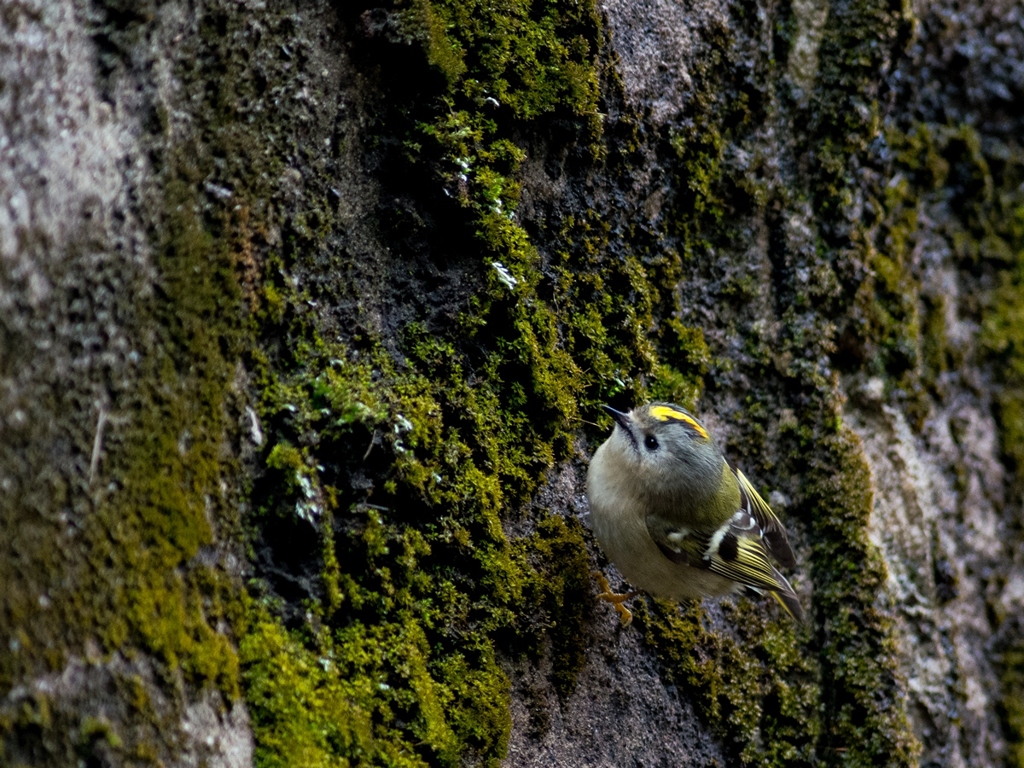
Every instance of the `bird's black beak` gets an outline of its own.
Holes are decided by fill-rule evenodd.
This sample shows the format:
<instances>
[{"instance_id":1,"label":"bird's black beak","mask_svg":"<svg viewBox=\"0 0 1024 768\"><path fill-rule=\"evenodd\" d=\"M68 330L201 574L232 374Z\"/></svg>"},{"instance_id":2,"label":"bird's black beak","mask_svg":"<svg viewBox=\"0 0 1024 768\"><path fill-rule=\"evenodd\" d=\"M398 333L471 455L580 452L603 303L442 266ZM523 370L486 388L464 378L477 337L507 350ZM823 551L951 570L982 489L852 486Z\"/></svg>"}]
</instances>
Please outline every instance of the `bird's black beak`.
<instances>
[{"instance_id":1,"label":"bird's black beak","mask_svg":"<svg viewBox=\"0 0 1024 768\"><path fill-rule=\"evenodd\" d=\"M627 413L621 412L607 405L601 405L612 417L628 434L632 435L632 425L630 417Z\"/></svg>"},{"instance_id":2,"label":"bird's black beak","mask_svg":"<svg viewBox=\"0 0 1024 768\"><path fill-rule=\"evenodd\" d=\"M632 419L628 413L624 413L614 409L607 405L601 406L610 414L617 424L622 429L635 451L639 454L639 446Z\"/></svg>"}]
</instances>

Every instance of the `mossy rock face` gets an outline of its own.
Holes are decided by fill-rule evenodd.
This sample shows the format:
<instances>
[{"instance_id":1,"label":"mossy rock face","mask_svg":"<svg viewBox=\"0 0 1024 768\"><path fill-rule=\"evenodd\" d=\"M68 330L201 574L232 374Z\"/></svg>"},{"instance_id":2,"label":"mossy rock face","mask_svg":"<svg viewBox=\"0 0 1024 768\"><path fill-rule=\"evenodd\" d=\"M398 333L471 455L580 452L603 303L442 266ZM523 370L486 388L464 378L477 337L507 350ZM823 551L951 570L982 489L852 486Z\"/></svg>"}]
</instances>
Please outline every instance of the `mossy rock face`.
<instances>
[{"instance_id":1,"label":"mossy rock face","mask_svg":"<svg viewBox=\"0 0 1024 768\"><path fill-rule=\"evenodd\" d=\"M879 2L703 5L469 0L398 0L370 8L333 4L20 4L0 19L17 53L0 63L12 147L0 166L9 193L0 212L0 490L0 584L0 763L16 765L450 765L477 764L912 765L921 760L1022 761L1018 539L1024 379L1020 119L1003 103L1020 85L968 45L966 80L1004 85L935 93L929 73L948 65L940 11ZM700 410L722 445L784 516L799 559L793 580L810 620L796 626L772 602L737 598L682 606L638 597L628 629L596 597L595 569L616 577L589 533L584 482L588 458L611 426L600 403L625 408L654 397ZM982 31L1011 63L1019 29L1010 11L958 16L966 38Z\"/></svg>"}]
</instances>

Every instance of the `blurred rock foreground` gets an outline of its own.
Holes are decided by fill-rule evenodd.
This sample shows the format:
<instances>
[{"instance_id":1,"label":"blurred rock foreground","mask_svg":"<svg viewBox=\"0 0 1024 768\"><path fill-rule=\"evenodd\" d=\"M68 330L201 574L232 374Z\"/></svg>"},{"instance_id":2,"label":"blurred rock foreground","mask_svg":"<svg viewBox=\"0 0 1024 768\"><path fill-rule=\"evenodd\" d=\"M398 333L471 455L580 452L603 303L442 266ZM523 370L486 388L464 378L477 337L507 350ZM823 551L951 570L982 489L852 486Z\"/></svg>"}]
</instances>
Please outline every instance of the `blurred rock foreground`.
<instances>
[{"instance_id":1,"label":"blurred rock foreground","mask_svg":"<svg viewBox=\"0 0 1024 768\"><path fill-rule=\"evenodd\" d=\"M1024 8L1019 3L779 2L395 0L392 4L5 0L0 5L0 758L2 766L1007 766L1024 767L1024 151ZM588 458L611 427L599 404L625 408L655 397L698 409L722 444L786 521L800 562L791 576L810 618L797 627L771 602L736 598L683 606L637 597L630 628L596 597L595 568L622 582L592 541L583 486Z\"/></svg>"}]
</instances>

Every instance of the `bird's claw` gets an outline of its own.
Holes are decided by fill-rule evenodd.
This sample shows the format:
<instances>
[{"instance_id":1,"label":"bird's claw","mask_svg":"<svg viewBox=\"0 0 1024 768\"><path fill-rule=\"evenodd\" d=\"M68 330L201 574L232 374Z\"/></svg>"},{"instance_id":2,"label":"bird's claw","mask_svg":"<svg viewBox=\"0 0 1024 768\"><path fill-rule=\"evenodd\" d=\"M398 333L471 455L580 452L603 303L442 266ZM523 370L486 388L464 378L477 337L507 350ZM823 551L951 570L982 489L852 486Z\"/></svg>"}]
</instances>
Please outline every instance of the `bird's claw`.
<instances>
[{"instance_id":1,"label":"bird's claw","mask_svg":"<svg viewBox=\"0 0 1024 768\"><path fill-rule=\"evenodd\" d=\"M632 613L624 604L625 601L630 599L639 594L636 590L626 593L616 593L611 590L610 584L605 576L599 572L594 572L594 576L597 578L601 592L596 597L610 603L619 614L621 627L629 627L633 617Z\"/></svg>"}]
</instances>

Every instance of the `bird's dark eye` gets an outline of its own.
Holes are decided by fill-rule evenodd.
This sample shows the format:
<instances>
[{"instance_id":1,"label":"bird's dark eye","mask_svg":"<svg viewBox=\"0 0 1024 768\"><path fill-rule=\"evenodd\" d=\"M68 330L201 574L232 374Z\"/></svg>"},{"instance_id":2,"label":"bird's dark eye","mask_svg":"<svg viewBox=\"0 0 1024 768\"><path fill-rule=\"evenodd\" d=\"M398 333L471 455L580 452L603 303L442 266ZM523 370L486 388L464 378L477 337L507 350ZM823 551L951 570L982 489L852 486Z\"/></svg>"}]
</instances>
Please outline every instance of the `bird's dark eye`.
<instances>
[{"instance_id":1,"label":"bird's dark eye","mask_svg":"<svg viewBox=\"0 0 1024 768\"><path fill-rule=\"evenodd\" d=\"M644 443L646 448L651 451L655 451L659 446L658 440L652 435L648 435L645 439Z\"/></svg>"}]
</instances>

